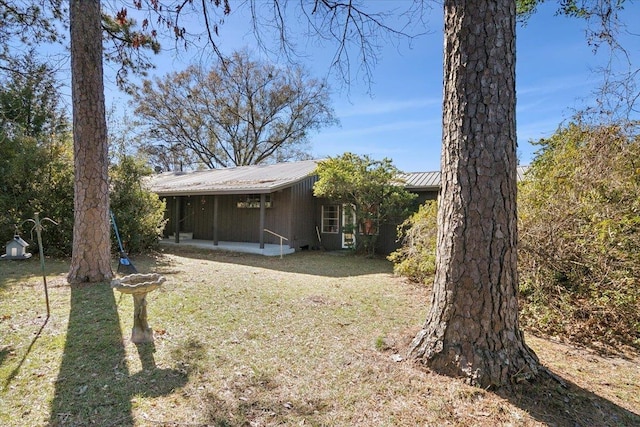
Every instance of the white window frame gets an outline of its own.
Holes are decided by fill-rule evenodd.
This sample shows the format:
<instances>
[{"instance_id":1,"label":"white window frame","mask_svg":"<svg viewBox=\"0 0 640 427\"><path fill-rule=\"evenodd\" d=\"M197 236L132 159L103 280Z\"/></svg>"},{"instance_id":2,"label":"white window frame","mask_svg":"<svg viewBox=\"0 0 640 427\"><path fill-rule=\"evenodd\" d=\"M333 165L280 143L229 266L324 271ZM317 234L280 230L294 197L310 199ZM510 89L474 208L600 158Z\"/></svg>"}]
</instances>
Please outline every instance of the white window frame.
<instances>
[{"instance_id":1,"label":"white window frame","mask_svg":"<svg viewBox=\"0 0 640 427\"><path fill-rule=\"evenodd\" d=\"M356 246L356 228L357 224L356 217L355 206L348 204L342 204L342 249L354 249ZM346 232L347 225L351 225L351 233Z\"/></svg>"},{"instance_id":2,"label":"white window frame","mask_svg":"<svg viewBox=\"0 0 640 427\"><path fill-rule=\"evenodd\" d=\"M331 234L338 234L340 229L340 212L339 205L322 205L321 220L321 229L322 233ZM328 216L327 214L330 207L335 216Z\"/></svg>"}]
</instances>

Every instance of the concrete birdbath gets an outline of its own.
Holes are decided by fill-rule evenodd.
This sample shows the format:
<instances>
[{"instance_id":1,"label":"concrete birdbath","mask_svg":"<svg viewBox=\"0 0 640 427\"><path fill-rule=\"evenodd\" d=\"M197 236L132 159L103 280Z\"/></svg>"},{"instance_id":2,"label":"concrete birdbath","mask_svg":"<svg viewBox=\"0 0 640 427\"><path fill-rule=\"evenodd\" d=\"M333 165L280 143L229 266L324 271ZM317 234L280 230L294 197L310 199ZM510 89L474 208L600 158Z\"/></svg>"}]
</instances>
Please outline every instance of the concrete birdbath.
<instances>
[{"instance_id":1,"label":"concrete birdbath","mask_svg":"<svg viewBox=\"0 0 640 427\"><path fill-rule=\"evenodd\" d=\"M147 322L146 299L146 295L150 292L158 288L166 279L162 276L156 273L149 274L131 274L118 279L113 279L110 286L122 293L133 295L134 305L134 323L131 340L134 343L149 343L153 342L153 333Z\"/></svg>"}]
</instances>

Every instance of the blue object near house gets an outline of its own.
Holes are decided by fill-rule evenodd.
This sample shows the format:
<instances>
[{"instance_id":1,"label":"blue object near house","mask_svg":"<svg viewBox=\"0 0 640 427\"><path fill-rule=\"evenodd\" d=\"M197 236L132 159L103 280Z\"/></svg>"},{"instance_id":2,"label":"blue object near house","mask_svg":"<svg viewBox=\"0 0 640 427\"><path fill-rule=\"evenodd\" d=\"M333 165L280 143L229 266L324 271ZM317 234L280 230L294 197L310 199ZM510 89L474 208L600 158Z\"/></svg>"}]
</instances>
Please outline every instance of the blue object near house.
<instances>
[{"instance_id":1,"label":"blue object near house","mask_svg":"<svg viewBox=\"0 0 640 427\"><path fill-rule=\"evenodd\" d=\"M5 260L21 260L28 259L33 255L26 252L26 247L30 245L22 239L19 235L15 235L13 239L6 243L6 254L0 256L0 259Z\"/></svg>"}]
</instances>

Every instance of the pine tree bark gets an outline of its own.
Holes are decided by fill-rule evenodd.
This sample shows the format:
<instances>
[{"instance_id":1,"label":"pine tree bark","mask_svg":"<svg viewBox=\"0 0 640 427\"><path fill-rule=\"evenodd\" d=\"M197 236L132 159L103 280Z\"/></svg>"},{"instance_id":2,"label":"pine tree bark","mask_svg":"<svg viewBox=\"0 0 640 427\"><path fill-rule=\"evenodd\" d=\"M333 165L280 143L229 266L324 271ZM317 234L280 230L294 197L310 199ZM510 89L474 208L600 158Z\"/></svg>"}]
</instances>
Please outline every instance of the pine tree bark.
<instances>
[{"instance_id":1,"label":"pine tree bark","mask_svg":"<svg viewBox=\"0 0 640 427\"><path fill-rule=\"evenodd\" d=\"M435 371L451 376L467 378L469 382L481 387L500 387L510 382L534 378L541 369L535 354L525 343L522 332L519 328L517 294L516 147L515 112L515 0L445 0L445 38L443 124L442 183L438 215L439 223L436 268L431 305L425 325L412 342L410 353Z\"/></svg>"},{"instance_id":2,"label":"pine tree bark","mask_svg":"<svg viewBox=\"0 0 640 427\"><path fill-rule=\"evenodd\" d=\"M74 186L74 218L72 259L68 279L70 283L107 281L113 277L110 262L110 243L108 169L108 150L103 79L101 10L99 0L70 0L70 28L73 114L74 164L75 171Z\"/></svg>"}]
</instances>

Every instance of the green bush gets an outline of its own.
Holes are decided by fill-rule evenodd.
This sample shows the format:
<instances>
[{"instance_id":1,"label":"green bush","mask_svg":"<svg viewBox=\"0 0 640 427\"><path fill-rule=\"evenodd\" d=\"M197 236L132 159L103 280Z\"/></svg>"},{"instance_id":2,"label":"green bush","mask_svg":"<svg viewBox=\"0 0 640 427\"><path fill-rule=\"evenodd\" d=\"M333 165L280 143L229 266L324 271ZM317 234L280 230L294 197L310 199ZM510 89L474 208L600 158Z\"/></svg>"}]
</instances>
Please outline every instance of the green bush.
<instances>
[{"instance_id":1,"label":"green bush","mask_svg":"<svg viewBox=\"0 0 640 427\"><path fill-rule=\"evenodd\" d=\"M345 153L341 156L331 157L318 163L317 172L319 179L314 185L314 196L328 199L333 203L347 204L353 207L351 214L355 215L355 227L352 231L358 234L355 250L373 257L375 253L380 225L393 220L398 217L403 218L409 210L416 196L405 189L398 181L397 176L399 172L393 165L390 159L386 158L380 161L374 160L367 156L361 157L352 153Z\"/></svg>"},{"instance_id":2,"label":"green bush","mask_svg":"<svg viewBox=\"0 0 640 427\"><path fill-rule=\"evenodd\" d=\"M74 204L72 147L70 140L41 144L30 138L0 139L0 171L7 172L0 179L0 210L7 213L0 217L0 239L3 245L13 237L15 224L19 226L21 237L30 244L29 252L38 252L35 233L31 234L32 224L24 221L34 217L34 212L39 212L41 218L48 217L59 224L43 223L43 249L46 256L71 256L73 235L73 208ZM117 219L117 224L127 251L138 252L156 248L165 223L163 219L164 204L155 194L143 189L142 180L152 172L139 160L125 156L121 162L110 169L111 183L110 195L111 207ZM112 247L115 253L118 249L115 233L112 233Z\"/></svg>"},{"instance_id":3,"label":"green bush","mask_svg":"<svg viewBox=\"0 0 640 427\"><path fill-rule=\"evenodd\" d=\"M431 278L435 271L435 256L437 237L437 203L433 201L427 201L411 216L398 226L398 236L402 241L402 247L390 254L387 258L394 263L394 273L406 277L415 282L424 283Z\"/></svg>"},{"instance_id":4,"label":"green bush","mask_svg":"<svg viewBox=\"0 0 640 427\"><path fill-rule=\"evenodd\" d=\"M572 124L539 143L541 149L519 189L519 267L522 301L522 321L525 327L590 345L594 342L640 346L640 162L640 139L619 126L588 127L584 125Z\"/></svg>"},{"instance_id":5,"label":"green bush","mask_svg":"<svg viewBox=\"0 0 640 427\"><path fill-rule=\"evenodd\" d=\"M70 125L58 105L60 97L53 75L45 65L39 65L30 57L26 57L24 73L0 72L0 194L0 245L12 239L17 225L22 238L29 243L31 252L38 251L35 233L31 234L32 224L24 221L35 217L34 212L39 212L41 218L47 217L56 221L58 226L45 222L42 236L44 254L56 256L71 256L72 247L74 214L74 174L72 137L69 131ZM164 224L163 219L164 205L156 195L143 189L141 181L152 172L141 161L122 155L120 162L112 166L110 171L111 183L110 196L112 209L118 217L118 223L129 251L138 252L156 246ZM113 248L118 248L114 233Z\"/></svg>"},{"instance_id":6,"label":"green bush","mask_svg":"<svg viewBox=\"0 0 640 427\"><path fill-rule=\"evenodd\" d=\"M23 222L34 217L34 212L39 212L41 218L48 217L57 222L57 226L47 223L43 232L43 250L46 255L61 256L69 255L71 251L73 219L73 167L71 143L67 140L55 140L45 144L37 142L34 138L20 136L10 138L0 136L0 211L7 213L0 217L0 239L3 244L13 236L16 224L23 239L30 244L29 252L38 251L36 235L31 233L33 224Z\"/></svg>"},{"instance_id":7,"label":"green bush","mask_svg":"<svg viewBox=\"0 0 640 427\"><path fill-rule=\"evenodd\" d=\"M74 191L73 150L70 135L65 135L69 137L62 143L49 147L48 152L49 157L46 169L47 173L39 179L39 204L38 209L42 216L48 217L58 222L56 226L45 225L46 229L43 233L43 244L45 253L54 256L69 256L71 252L73 236L74 208Z\"/></svg>"},{"instance_id":8,"label":"green bush","mask_svg":"<svg viewBox=\"0 0 640 427\"><path fill-rule=\"evenodd\" d=\"M34 217L34 213L38 212L41 218L50 218L58 222L57 226L44 221L43 248L45 255L68 255L71 251L71 241L73 222L73 154L68 122L60 103L59 84L54 80L55 73L47 65L39 63L31 52L18 60L20 72L7 69L0 70L0 213L0 244L12 239L16 225L22 237L31 245L29 252L38 252L36 234L31 232L33 224L23 222Z\"/></svg>"},{"instance_id":9,"label":"green bush","mask_svg":"<svg viewBox=\"0 0 640 427\"><path fill-rule=\"evenodd\" d=\"M152 174L152 170L141 160L128 156L122 156L120 162L112 167L110 171L111 188L110 205L116 220L121 239L126 251L130 253L139 253L149 249L153 249L157 247L166 223L164 218L165 204L156 194L144 189L143 182L146 177ZM114 250L118 249L115 233L111 233L113 237L112 246Z\"/></svg>"}]
</instances>

